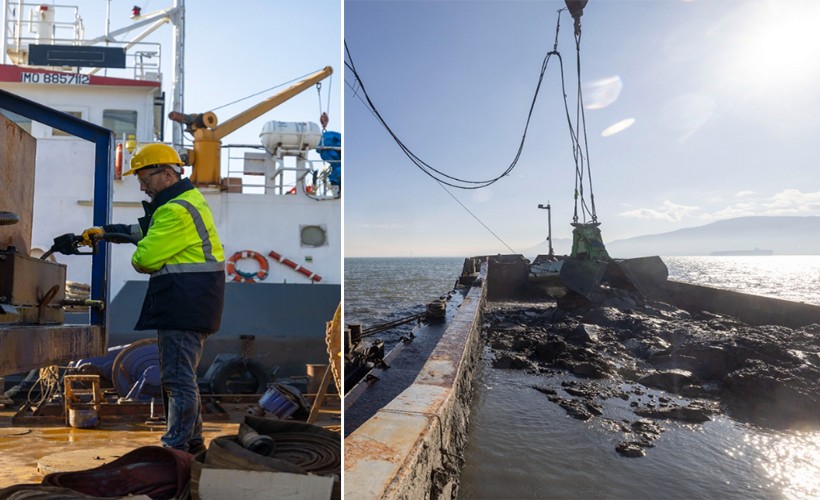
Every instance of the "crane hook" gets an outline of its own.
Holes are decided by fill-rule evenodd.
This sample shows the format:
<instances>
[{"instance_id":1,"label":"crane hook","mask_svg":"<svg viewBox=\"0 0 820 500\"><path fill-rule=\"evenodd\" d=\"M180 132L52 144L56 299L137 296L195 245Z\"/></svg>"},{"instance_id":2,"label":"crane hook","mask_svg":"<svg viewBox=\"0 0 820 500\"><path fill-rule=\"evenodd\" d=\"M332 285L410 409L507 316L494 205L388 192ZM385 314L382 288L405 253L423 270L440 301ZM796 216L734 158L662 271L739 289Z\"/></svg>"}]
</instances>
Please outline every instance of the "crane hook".
<instances>
[{"instance_id":1,"label":"crane hook","mask_svg":"<svg viewBox=\"0 0 820 500\"><path fill-rule=\"evenodd\" d=\"M565 3L570 13L574 20L575 34L576 36L580 35L580 19L583 14L583 10L587 4L589 0L565 0Z\"/></svg>"}]
</instances>

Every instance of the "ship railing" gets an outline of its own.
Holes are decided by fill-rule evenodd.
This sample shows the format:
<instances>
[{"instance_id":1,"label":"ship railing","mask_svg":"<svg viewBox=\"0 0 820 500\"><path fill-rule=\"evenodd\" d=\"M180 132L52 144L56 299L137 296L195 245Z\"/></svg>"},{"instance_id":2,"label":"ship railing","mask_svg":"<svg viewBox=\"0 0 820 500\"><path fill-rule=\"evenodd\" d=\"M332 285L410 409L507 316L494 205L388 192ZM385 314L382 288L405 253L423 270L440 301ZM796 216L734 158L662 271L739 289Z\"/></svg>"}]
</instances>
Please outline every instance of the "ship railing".
<instances>
[{"instance_id":1,"label":"ship railing","mask_svg":"<svg viewBox=\"0 0 820 500\"><path fill-rule=\"evenodd\" d=\"M339 198L340 193L339 186L332 183L330 179L334 162L308 158L310 150L280 150L274 155L261 146L249 145L230 145L222 147L228 161L222 164L227 166L224 184L228 192L251 194L291 195L306 196L319 200Z\"/></svg>"},{"instance_id":2,"label":"ship railing","mask_svg":"<svg viewBox=\"0 0 820 500\"><path fill-rule=\"evenodd\" d=\"M93 74L103 71L104 76L123 77L138 80L161 81L161 43L152 42L115 40L112 36L102 36L90 41L85 38L85 28L77 6L6 1L2 39L2 53L0 63L6 63L9 58L13 64L21 66L34 66L28 64L29 47L34 44L83 46L100 45L124 49L126 59L125 68L86 68L88 74ZM36 12L41 6L46 7L53 12L53 18L47 22L36 18ZM65 66L37 66L58 71L80 72L81 68Z\"/></svg>"}]
</instances>

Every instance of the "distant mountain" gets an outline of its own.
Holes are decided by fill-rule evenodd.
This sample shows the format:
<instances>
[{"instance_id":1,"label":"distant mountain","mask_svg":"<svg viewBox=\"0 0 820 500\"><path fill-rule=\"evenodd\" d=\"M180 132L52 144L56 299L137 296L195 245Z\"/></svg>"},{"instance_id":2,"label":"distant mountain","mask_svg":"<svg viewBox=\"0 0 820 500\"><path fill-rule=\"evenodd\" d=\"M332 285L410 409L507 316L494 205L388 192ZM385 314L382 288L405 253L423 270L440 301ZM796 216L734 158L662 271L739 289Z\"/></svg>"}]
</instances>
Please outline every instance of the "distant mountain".
<instances>
[{"instance_id":1,"label":"distant mountain","mask_svg":"<svg viewBox=\"0 0 820 500\"><path fill-rule=\"evenodd\" d=\"M669 256L686 256L709 255L715 252L730 252L735 253L753 250L770 250L776 255L820 254L820 217L814 216L803 217L789 216L754 216L728 219L696 227L682 229L666 233L642 236L621 240L605 241L608 252L612 257L621 258L652 255Z\"/></svg>"}]
</instances>

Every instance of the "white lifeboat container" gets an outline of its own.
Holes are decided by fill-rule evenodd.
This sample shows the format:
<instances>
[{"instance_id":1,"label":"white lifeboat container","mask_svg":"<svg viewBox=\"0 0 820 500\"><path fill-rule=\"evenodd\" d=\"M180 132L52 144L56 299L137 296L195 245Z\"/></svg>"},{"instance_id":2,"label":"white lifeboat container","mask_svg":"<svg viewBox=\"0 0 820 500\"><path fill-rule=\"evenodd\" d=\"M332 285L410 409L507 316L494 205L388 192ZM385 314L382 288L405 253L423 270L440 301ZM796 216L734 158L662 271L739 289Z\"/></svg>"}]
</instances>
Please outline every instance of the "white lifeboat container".
<instances>
[{"instance_id":1,"label":"white lifeboat container","mask_svg":"<svg viewBox=\"0 0 820 500\"><path fill-rule=\"evenodd\" d=\"M270 121L265 123L260 134L260 140L262 145L273 155L277 149L293 149L300 150L315 149L321 141L322 135L321 129L318 124L311 122L292 122Z\"/></svg>"}]
</instances>

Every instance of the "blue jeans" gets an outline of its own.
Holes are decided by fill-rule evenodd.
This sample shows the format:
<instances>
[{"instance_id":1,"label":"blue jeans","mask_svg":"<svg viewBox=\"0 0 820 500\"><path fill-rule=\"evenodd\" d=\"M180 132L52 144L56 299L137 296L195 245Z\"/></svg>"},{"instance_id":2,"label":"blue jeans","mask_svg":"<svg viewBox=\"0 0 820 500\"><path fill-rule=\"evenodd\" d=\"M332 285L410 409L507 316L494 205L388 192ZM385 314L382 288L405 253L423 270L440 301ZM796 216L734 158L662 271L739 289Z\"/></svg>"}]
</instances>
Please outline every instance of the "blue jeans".
<instances>
[{"instance_id":1,"label":"blue jeans","mask_svg":"<svg viewBox=\"0 0 820 500\"><path fill-rule=\"evenodd\" d=\"M196 373L207 335L192 330L158 330L158 341L162 391L167 425L166 431L161 440L164 446L186 451L203 443L202 430L201 405Z\"/></svg>"}]
</instances>

